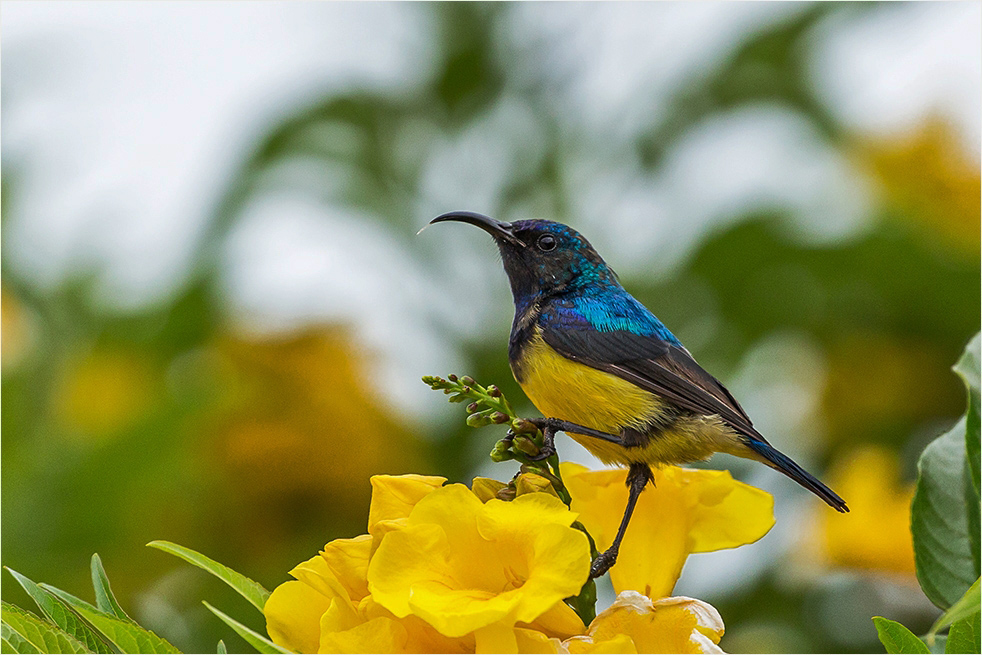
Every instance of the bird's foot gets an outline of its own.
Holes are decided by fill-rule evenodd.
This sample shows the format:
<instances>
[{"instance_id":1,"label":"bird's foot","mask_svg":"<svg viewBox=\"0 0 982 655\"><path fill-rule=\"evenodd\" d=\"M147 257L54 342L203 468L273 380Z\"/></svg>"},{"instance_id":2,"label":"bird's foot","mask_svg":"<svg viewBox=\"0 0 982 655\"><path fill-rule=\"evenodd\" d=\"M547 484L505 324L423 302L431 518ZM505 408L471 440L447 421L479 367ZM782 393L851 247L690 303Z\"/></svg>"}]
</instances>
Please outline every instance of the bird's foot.
<instances>
[{"instance_id":1,"label":"bird's foot","mask_svg":"<svg viewBox=\"0 0 982 655\"><path fill-rule=\"evenodd\" d=\"M597 556L592 562L590 572L590 579L594 579L603 575L615 564L619 550L615 548L610 548Z\"/></svg>"},{"instance_id":2,"label":"bird's foot","mask_svg":"<svg viewBox=\"0 0 982 655\"><path fill-rule=\"evenodd\" d=\"M555 434L558 429L555 419L529 419L530 422L543 432L543 444L540 448L538 454L528 457L532 461L540 461L548 459L557 453L554 442Z\"/></svg>"}]
</instances>

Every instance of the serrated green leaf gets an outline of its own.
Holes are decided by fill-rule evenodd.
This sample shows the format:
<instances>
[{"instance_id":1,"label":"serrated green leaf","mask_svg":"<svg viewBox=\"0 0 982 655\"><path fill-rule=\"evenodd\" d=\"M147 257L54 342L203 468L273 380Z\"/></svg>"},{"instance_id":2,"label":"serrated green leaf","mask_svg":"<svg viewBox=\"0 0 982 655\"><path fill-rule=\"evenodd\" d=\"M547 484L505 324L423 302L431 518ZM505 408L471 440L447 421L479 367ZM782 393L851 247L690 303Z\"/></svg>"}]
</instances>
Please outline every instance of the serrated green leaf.
<instances>
[{"instance_id":1,"label":"serrated green leaf","mask_svg":"<svg viewBox=\"0 0 982 655\"><path fill-rule=\"evenodd\" d=\"M945 654L970 654L982 652L982 643L980 643L980 616L978 612L972 616L963 618L953 623L949 632L945 650Z\"/></svg>"},{"instance_id":2,"label":"serrated green leaf","mask_svg":"<svg viewBox=\"0 0 982 655\"><path fill-rule=\"evenodd\" d=\"M938 632L948 626L958 621L963 620L979 613L982 602L982 594L980 594L980 580L976 579L964 595L938 618L926 636L927 643L931 644Z\"/></svg>"},{"instance_id":3,"label":"serrated green leaf","mask_svg":"<svg viewBox=\"0 0 982 655\"><path fill-rule=\"evenodd\" d=\"M53 624L46 622L29 612L6 602L2 602L2 621L12 632L5 635L7 643L12 643L17 641L12 633L15 633L38 652L45 653L91 653L88 649L79 641ZM22 643L18 644L23 647Z\"/></svg>"},{"instance_id":4,"label":"serrated green leaf","mask_svg":"<svg viewBox=\"0 0 982 655\"><path fill-rule=\"evenodd\" d=\"M21 586L32 598L47 618L60 628L77 639L93 652L105 654L115 653L107 640L71 609L68 605L53 594L40 587L28 578L8 567L4 567L18 582Z\"/></svg>"},{"instance_id":5,"label":"serrated green leaf","mask_svg":"<svg viewBox=\"0 0 982 655\"><path fill-rule=\"evenodd\" d=\"M217 648L217 654L220 655L225 655L227 654L227 650L223 640L219 640Z\"/></svg>"},{"instance_id":6,"label":"serrated green leaf","mask_svg":"<svg viewBox=\"0 0 982 655\"><path fill-rule=\"evenodd\" d=\"M149 543L148 546L158 549L176 556L216 576L240 594L261 612L270 594L262 585L218 562L193 550L170 542L158 540Z\"/></svg>"},{"instance_id":7,"label":"serrated green leaf","mask_svg":"<svg viewBox=\"0 0 982 655\"><path fill-rule=\"evenodd\" d=\"M137 625L125 612L117 601L113 593L106 573L100 558L97 554L93 554L91 561L91 576L96 598L96 605L100 610L113 615L120 619Z\"/></svg>"},{"instance_id":8,"label":"serrated green leaf","mask_svg":"<svg viewBox=\"0 0 982 655\"><path fill-rule=\"evenodd\" d=\"M68 604L96 629L104 635L114 647L125 653L180 653L177 649L167 641L154 633L130 621L121 619L71 595L57 588L42 584L42 588L49 591Z\"/></svg>"},{"instance_id":9,"label":"serrated green leaf","mask_svg":"<svg viewBox=\"0 0 982 655\"><path fill-rule=\"evenodd\" d=\"M4 622L0 622L0 650L5 653L17 653L32 654L40 652L25 639Z\"/></svg>"},{"instance_id":10,"label":"serrated green leaf","mask_svg":"<svg viewBox=\"0 0 982 655\"><path fill-rule=\"evenodd\" d=\"M911 508L911 528L914 546L917 577L924 592L933 603L942 609L946 609L959 600L977 578L973 556L967 516L964 479L965 471L965 418L949 431L936 439L925 448L918 463L918 478Z\"/></svg>"},{"instance_id":11,"label":"serrated green leaf","mask_svg":"<svg viewBox=\"0 0 982 655\"><path fill-rule=\"evenodd\" d=\"M292 651L287 650L277 645L265 637L257 633L226 614L217 609L205 601L202 601L204 605L251 645L260 653L267 654L292 653Z\"/></svg>"},{"instance_id":12,"label":"serrated green leaf","mask_svg":"<svg viewBox=\"0 0 982 655\"><path fill-rule=\"evenodd\" d=\"M926 644L900 623L881 617L877 616L872 619L877 630L878 636L888 654L926 654L930 652Z\"/></svg>"}]
</instances>

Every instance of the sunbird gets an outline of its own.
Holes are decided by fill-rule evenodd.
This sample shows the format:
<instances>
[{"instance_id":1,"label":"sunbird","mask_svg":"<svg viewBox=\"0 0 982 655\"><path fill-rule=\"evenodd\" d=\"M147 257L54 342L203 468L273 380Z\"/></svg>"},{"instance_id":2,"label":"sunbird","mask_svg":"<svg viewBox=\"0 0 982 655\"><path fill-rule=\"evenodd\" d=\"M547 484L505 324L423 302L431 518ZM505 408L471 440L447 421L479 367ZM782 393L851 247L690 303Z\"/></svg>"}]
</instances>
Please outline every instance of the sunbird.
<instances>
[{"instance_id":1,"label":"sunbird","mask_svg":"<svg viewBox=\"0 0 982 655\"><path fill-rule=\"evenodd\" d=\"M429 223L456 221L477 226L495 238L512 291L515 312L507 350L511 371L526 395L545 418L532 420L544 433L544 447L540 459L553 455L555 431L565 432L605 463L627 467L628 502L612 545L592 561L590 577L600 577L613 565L639 496L653 477L651 467L705 460L717 451L759 461L783 473L840 512L849 511L843 499L773 446L758 432L736 399L717 379L700 367L686 348L659 319L622 287L615 273L581 234L564 224L546 220L521 220L509 223L464 210L439 215Z\"/></svg>"}]
</instances>

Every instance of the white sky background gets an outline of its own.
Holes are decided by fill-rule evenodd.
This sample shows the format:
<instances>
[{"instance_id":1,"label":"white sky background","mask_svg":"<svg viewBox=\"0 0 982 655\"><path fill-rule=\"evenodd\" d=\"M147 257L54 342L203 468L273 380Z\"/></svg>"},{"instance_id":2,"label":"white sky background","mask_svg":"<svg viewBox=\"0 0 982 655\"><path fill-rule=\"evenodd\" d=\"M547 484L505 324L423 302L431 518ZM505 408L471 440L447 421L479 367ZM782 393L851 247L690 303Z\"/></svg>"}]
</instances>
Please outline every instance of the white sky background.
<instances>
[{"instance_id":1,"label":"white sky background","mask_svg":"<svg viewBox=\"0 0 982 655\"><path fill-rule=\"evenodd\" d=\"M178 288L188 268L191 245L253 142L276 120L333 90L358 87L405 90L432 74L433 26L420 6L409 3L52 3L2 3L2 157L6 175L17 175L3 257L23 275L49 288L82 271L97 272L101 299L122 311L157 302ZM641 177L619 149L641 123L640 110L657 113L681 83L728 55L749 30L792 16L806 5L773 3L531 3L515 8L514 38L544 38L555 45L543 64L572 77L554 104L563 120L595 137L573 166L575 223L618 270L663 274L683 259L705 234L755 208L788 208L811 239L839 238L862 231L873 194L840 153L830 149L801 117L777 105L749 108L711 117L677 140L657 178ZM420 249L434 259L427 265L371 218L292 196L271 196L250 205L225 250L227 298L233 312L247 318L250 329L274 332L317 321L345 321L377 359L377 377L400 409L446 416L454 408L430 401L420 374L458 370L462 357L449 346L441 328L473 338L504 339L510 323L508 288L490 243L464 230L429 230L419 237ZM912 129L934 111L957 125L967 151L978 157L980 136L980 2L886 4L849 21L840 15L820 30L810 48L817 89L835 116L858 132L890 134ZM506 169L536 157L536 118L508 98L456 139L437 141L424 164L424 200L411 211L421 224L443 210L494 206ZM778 362L766 375L744 368L731 385L766 433L790 434L808 422L822 375L819 363L807 385L786 378ZM773 543L713 555L740 560L705 568L714 579L683 579L693 593L722 586L719 570L744 571L762 557L754 551ZM756 350L794 348L798 361L809 345L766 344ZM760 484L774 492L788 487L774 475ZM453 284L434 279L434 270L456 272Z\"/></svg>"}]
</instances>

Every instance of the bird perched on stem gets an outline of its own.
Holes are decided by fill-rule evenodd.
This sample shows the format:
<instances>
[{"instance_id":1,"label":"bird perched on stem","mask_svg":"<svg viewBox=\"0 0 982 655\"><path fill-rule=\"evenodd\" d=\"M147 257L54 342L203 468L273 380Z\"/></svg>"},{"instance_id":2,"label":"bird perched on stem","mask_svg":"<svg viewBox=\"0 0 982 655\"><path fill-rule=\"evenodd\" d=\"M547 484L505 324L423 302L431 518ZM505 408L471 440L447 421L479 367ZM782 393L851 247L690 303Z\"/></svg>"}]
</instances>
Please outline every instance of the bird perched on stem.
<instances>
[{"instance_id":1,"label":"bird perched on stem","mask_svg":"<svg viewBox=\"0 0 982 655\"><path fill-rule=\"evenodd\" d=\"M591 577L601 576L613 565L639 495L652 479L651 467L708 459L713 453L722 452L762 462L788 476L840 512L849 511L844 501L833 491L767 442L729 391L701 367L662 322L622 287L616 275L584 237L567 225L545 220L522 220L508 224L474 212L459 211L441 214L430 223L453 221L468 223L487 231L497 243L511 287L516 309L507 353L513 374L527 396L546 418L532 420L543 430L546 446L540 457L553 455L555 431L564 431L604 462L629 467L627 506L613 544L596 558L591 567Z\"/></svg>"}]
</instances>

